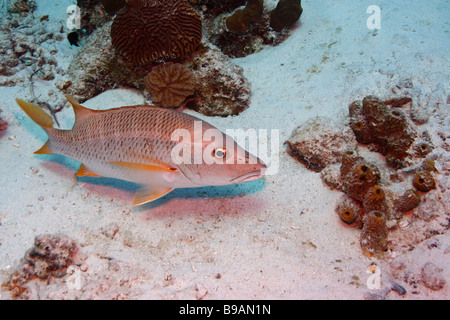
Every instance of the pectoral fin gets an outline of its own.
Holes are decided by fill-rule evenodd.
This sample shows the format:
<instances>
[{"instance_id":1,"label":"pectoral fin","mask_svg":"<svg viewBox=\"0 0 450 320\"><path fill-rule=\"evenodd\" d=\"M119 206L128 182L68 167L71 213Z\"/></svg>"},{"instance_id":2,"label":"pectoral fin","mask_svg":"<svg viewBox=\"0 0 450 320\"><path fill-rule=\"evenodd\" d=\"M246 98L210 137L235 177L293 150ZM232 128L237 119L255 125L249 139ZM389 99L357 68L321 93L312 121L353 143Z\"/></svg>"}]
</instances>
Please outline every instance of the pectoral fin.
<instances>
[{"instance_id":1,"label":"pectoral fin","mask_svg":"<svg viewBox=\"0 0 450 320\"><path fill-rule=\"evenodd\" d=\"M176 168L170 167L170 166L166 164L161 162L149 164L133 163L129 162L117 161L111 161L113 162L109 162L109 164L115 165L123 167L130 169L147 171L151 171L158 172L158 171L165 172L176 172L177 170Z\"/></svg>"},{"instance_id":2,"label":"pectoral fin","mask_svg":"<svg viewBox=\"0 0 450 320\"><path fill-rule=\"evenodd\" d=\"M133 201L133 206L138 206L155 200L167 194L173 190L173 188L165 187L164 187L145 186L141 188L136 192L135 197Z\"/></svg>"}]
</instances>

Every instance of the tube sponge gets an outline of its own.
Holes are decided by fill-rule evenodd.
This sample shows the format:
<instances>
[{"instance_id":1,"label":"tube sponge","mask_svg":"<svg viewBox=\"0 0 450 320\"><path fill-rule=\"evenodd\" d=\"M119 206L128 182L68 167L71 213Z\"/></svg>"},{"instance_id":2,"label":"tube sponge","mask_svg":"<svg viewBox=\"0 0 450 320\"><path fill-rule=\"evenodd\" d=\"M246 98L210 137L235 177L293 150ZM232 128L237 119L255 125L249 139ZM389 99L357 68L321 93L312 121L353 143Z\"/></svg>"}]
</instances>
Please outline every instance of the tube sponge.
<instances>
[{"instance_id":1,"label":"tube sponge","mask_svg":"<svg viewBox=\"0 0 450 320\"><path fill-rule=\"evenodd\" d=\"M363 223L363 228L360 237L360 245L363 251L367 256L372 257L379 257L385 252L387 247L388 229L386 225L386 218L385 214L379 211L373 211L364 216Z\"/></svg>"},{"instance_id":2,"label":"tube sponge","mask_svg":"<svg viewBox=\"0 0 450 320\"><path fill-rule=\"evenodd\" d=\"M418 190L423 192L427 192L432 190L436 188L436 183L434 178L433 173L437 171L436 169L434 160L430 159L425 159L422 163L419 170L415 175L412 183L414 187Z\"/></svg>"},{"instance_id":3,"label":"tube sponge","mask_svg":"<svg viewBox=\"0 0 450 320\"><path fill-rule=\"evenodd\" d=\"M433 175L428 171L420 171L415 174L413 181L413 186L418 190L423 192L427 192L432 190L436 188L436 184Z\"/></svg>"},{"instance_id":4,"label":"tube sponge","mask_svg":"<svg viewBox=\"0 0 450 320\"><path fill-rule=\"evenodd\" d=\"M418 192L412 189L409 189L404 192L404 194L394 201L394 206L397 211L404 213L408 212L414 209L420 205L420 200L421 202L420 196Z\"/></svg>"},{"instance_id":5,"label":"tube sponge","mask_svg":"<svg viewBox=\"0 0 450 320\"><path fill-rule=\"evenodd\" d=\"M391 167L397 168L405 166L404 160L407 156L409 150L415 139L415 133L403 112L397 108L393 108L387 105L375 96L366 96L361 103L357 101L349 105L350 125L359 143L367 144L373 143L379 152L386 156L386 160Z\"/></svg>"},{"instance_id":6,"label":"tube sponge","mask_svg":"<svg viewBox=\"0 0 450 320\"><path fill-rule=\"evenodd\" d=\"M351 199L347 197L345 197L337 204L336 208L336 212L342 221L347 224L351 224L356 221L359 220L362 215L362 211L360 205Z\"/></svg>"},{"instance_id":7,"label":"tube sponge","mask_svg":"<svg viewBox=\"0 0 450 320\"><path fill-rule=\"evenodd\" d=\"M363 202L364 212L367 213L374 211L379 211L384 212L386 215L388 211L388 207L386 203L386 198L384 190L378 185L374 185L368 189L364 197Z\"/></svg>"},{"instance_id":8,"label":"tube sponge","mask_svg":"<svg viewBox=\"0 0 450 320\"><path fill-rule=\"evenodd\" d=\"M344 155L344 157L347 157L346 161L342 163L341 168L341 178L343 182L343 188L345 193L352 198L361 201L363 201L366 193L369 188L377 184L379 180L380 176L378 168L374 165L366 161L360 157L351 159L350 155Z\"/></svg>"}]
</instances>

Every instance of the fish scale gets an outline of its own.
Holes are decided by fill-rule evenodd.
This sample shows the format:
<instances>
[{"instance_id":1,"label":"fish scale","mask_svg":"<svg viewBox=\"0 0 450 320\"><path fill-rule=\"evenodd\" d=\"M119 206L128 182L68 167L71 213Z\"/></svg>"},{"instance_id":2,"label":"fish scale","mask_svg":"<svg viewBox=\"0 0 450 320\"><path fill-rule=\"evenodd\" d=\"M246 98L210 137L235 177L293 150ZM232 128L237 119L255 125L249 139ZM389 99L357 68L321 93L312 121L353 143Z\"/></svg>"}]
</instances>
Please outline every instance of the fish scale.
<instances>
[{"instance_id":1,"label":"fish scale","mask_svg":"<svg viewBox=\"0 0 450 320\"><path fill-rule=\"evenodd\" d=\"M62 130L54 128L52 118L38 107L20 99L15 100L28 115L47 132L49 138L45 145L35 153L40 154L60 154L74 159L82 163L77 173L78 176L93 176L108 177L130 181L143 186L137 191L133 204L138 205L160 198L175 188L181 188L214 185L223 185L254 180L262 177L262 170L267 168L259 158L252 156L256 160L252 164L250 154L237 145L235 141L208 123L190 115L177 111L149 106L134 106L98 111L85 108L72 98L67 97L74 110L75 122L71 130ZM186 162L176 163L172 158L172 151L180 142L171 140L172 135L176 129L183 129L188 132L191 138L196 136L196 122L200 123L202 137L206 130L214 129L218 137L210 141L198 143L190 140L187 143L187 149L182 151L190 154ZM212 163L190 161L194 158L192 151L199 147L202 157L207 149L212 151L211 156L216 156L220 161L228 152L232 162L217 161ZM216 155L216 150L221 150Z\"/></svg>"}]
</instances>

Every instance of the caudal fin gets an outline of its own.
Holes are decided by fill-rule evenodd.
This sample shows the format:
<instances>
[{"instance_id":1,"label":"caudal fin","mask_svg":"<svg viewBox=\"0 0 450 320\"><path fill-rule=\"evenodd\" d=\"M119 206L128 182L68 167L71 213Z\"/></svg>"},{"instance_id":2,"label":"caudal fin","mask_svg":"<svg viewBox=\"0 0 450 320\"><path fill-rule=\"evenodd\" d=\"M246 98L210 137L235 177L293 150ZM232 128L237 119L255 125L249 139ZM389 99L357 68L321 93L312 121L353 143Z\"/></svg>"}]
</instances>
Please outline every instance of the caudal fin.
<instances>
[{"instance_id":1,"label":"caudal fin","mask_svg":"<svg viewBox=\"0 0 450 320\"><path fill-rule=\"evenodd\" d=\"M35 105L25 101L21 99L16 99L16 101L21 108L32 120L45 129L48 129L53 127L53 122L54 124L52 117L49 115L39 107Z\"/></svg>"},{"instance_id":2,"label":"caudal fin","mask_svg":"<svg viewBox=\"0 0 450 320\"><path fill-rule=\"evenodd\" d=\"M48 132L52 129L54 123L52 117L45 112L37 106L25 101L21 99L16 99L16 101L25 113L35 122ZM53 153L50 147L49 140L39 150L34 153L37 154L49 154Z\"/></svg>"}]
</instances>

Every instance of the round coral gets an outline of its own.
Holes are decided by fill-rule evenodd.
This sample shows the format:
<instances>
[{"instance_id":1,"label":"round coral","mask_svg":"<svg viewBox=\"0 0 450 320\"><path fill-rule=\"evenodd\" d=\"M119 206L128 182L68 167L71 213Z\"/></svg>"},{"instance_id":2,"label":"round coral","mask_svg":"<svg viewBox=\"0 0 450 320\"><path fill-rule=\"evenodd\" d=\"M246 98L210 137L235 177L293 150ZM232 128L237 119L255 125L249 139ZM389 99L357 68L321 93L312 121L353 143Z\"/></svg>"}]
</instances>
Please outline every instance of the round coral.
<instances>
[{"instance_id":1,"label":"round coral","mask_svg":"<svg viewBox=\"0 0 450 320\"><path fill-rule=\"evenodd\" d=\"M197 48L200 42L202 34L202 28L200 15L191 6L187 1L183 0L178 1L170 0L128 0L127 5L118 12L111 27L111 38L112 44L118 51L122 55L134 65L139 66L147 65L157 60L174 59L184 57L194 52Z\"/></svg>"},{"instance_id":2,"label":"round coral","mask_svg":"<svg viewBox=\"0 0 450 320\"><path fill-rule=\"evenodd\" d=\"M195 83L194 73L182 64L168 62L170 63L161 64L153 68L151 73L145 77L145 82L148 89L152 95L152 101L159 103L164 107L175 107L180 105L186 98L194 93Z\"/></svg>"}]
</instances>

